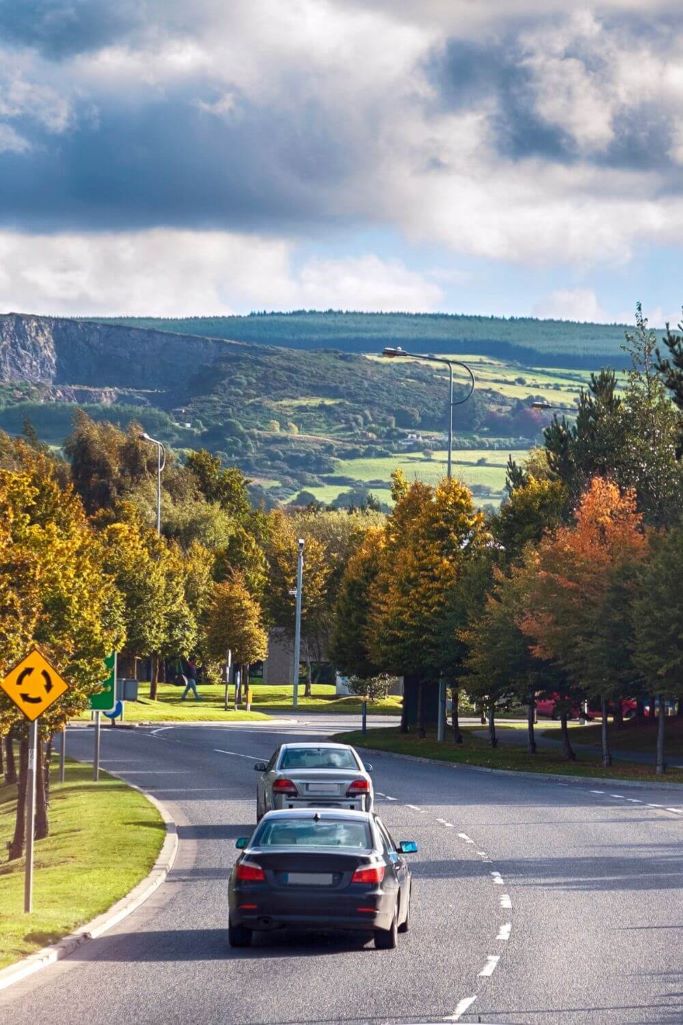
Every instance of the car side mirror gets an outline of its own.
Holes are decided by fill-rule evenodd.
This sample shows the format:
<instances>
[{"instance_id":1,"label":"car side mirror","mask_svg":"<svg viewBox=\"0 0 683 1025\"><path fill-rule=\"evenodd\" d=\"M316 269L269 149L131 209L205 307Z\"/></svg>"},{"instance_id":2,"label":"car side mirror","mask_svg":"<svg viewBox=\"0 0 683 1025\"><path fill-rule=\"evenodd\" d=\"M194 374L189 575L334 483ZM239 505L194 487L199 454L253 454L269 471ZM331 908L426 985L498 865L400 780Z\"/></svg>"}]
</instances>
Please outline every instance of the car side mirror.
<instances>
[{"instance_id":1,"label":"car side mirror","mask_svg":"<svg viewBox=\"0 0 683 1025\"><path fill-rule=\"evenodd\" d=\"M253 767L255 771L262 772L267 772L267 766L265 762L256 762Z\"/></svg>"},{"instance_id":2,"label":"car side mirror","mask_svg":"<svg viewBox=\"0 0 683 1025\"><path fill-rule=\"evenodd\" d=\"M239 850L243 850L247 848L249 843L249 837L241 837L236 840L235 847Z\"/></svg>"},{"instance_id":3,"label":"car side mirror","mask_svg":"<svg viewBox=\"0 0 683 1025\"><path fill-rule=\"evenodd\" d=\"M405 854L418 853L418 846L416 842L411 840L404 840L399 843L399 849L400 853Z\"/></svg>"},{"instance_id":4,"label":"car side mirror","mask_svg":"<svg viewBox=\"0 0 683 1025\"><path fill-rule=\"evenodd\" d=\"M374 769L372 764L368 763L365 764L365 769L368 773L369 774L373 773Z\"/></svg>"}]
</instances>

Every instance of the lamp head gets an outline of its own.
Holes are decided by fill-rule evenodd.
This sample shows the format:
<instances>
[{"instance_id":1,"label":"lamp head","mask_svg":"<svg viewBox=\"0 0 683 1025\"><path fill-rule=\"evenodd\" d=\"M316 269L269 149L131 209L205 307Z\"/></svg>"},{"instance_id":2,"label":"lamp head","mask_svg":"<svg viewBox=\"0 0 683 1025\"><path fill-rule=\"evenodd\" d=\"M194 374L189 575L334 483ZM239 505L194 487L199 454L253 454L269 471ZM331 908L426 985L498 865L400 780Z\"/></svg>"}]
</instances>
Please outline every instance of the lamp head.
<instances>
[{"instance_id":1,"label":"lamp head","mask_svg":"<svg viewBox=\"0 0 683 1025\"><path fill-rule=\"evenodd\" d=\"M305 543L305 542L303 538L299 538L298 541L298 546L300 550L303 550Z\"/></svg>"},{"instance_id":2,"label":"lamp head","mask_svg":"<svg viewBox=\"0 0 683 1025\"><path fill-rule=\"evenodd\" d=\"M391 358L403 355L404 351L401 347L384 347L382 354L383 356Z\"/></svg>"},{"instance_id":3,"label":"lamp head","mask_svg":"<svg viewBox=\"0 0 683 1025\"><path fill-rule=\"evenodd\" d=\"M539 409L548 410L553 408L551 404L547 402L543 401L533 401L530 406L535 409Z\"/></svg>"}]
</instances>

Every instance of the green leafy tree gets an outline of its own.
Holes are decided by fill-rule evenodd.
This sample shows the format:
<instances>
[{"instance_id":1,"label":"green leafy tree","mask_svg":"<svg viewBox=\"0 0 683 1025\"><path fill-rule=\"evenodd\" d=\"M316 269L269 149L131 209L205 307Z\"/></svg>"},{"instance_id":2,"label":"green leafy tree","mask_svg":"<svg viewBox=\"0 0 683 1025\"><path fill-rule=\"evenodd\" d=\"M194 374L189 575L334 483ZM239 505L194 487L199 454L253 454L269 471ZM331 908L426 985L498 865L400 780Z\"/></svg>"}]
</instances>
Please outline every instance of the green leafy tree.
<instances>
[{"instance_id":1,"label":"green leafy tree","mask_svg":"<svg viewBox=\"0 0 683 1025\"><path fill-rule=\"evenodd\" d=\"M650 555L643 564L636 596L633 602L633 623L635 638L633 658L651 693L657 697L659 706L656 764L656 771L660 774L665 771L665 716L664 705L666 699L680 699L683 695L683 592L681 585L683 570L683 529L679 526L656 538Z\"/></svg>"}]
</instances>

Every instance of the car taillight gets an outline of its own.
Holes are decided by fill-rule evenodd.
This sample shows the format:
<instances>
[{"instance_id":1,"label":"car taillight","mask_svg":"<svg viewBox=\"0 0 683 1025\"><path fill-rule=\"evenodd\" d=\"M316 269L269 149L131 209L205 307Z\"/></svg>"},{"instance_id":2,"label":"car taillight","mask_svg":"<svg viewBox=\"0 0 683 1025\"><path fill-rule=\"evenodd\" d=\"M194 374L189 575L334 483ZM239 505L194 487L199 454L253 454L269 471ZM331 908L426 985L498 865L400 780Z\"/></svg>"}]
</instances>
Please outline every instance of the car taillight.
<instances>
[{"instance_id":1,"label":"car taillight","mask_svg":"<svg viewBox=\"0 0 683 1025\"><path fill-rule=\"evenodd\" d=\"M275 780L272 785L272 789L274 793L295 796L298 794L297 788L293 781L284 778Z\"/></svg>"},{"instance_id":2,"label":"car taillight","mask_svg":"<svg viewBox=\"0 0 683 1025\"><path fill-rule=\"evenodd\" d=\"M367 780L363 779L357 779L350 784L347 790L347 796L365 793L369 793L369 784Z\"/></svg>"},{"instance_id":3,"label":"car taillight","mask_svg":"<svg viewBox=\"0 0 683 1025\"><path fill-rule=\"evenodd\" d=\"M363 883L367 884L376 883L380 883L383 879L385 872L385 865L378 865L376 866L358 868L353 872L352 883Z\"/></svg>"},{"instance_id":4,"label":"car taillight","mask_svg":"<svg viewBox=\"0 0 683 1025\"><path fill-rule=\"evenodd\" d=\"M237 866L236 875L236 879L240 881L247 882L265 881L265 874L263 868L258 865L247 861L243 861Z\"/></svg>"}]
</instances>

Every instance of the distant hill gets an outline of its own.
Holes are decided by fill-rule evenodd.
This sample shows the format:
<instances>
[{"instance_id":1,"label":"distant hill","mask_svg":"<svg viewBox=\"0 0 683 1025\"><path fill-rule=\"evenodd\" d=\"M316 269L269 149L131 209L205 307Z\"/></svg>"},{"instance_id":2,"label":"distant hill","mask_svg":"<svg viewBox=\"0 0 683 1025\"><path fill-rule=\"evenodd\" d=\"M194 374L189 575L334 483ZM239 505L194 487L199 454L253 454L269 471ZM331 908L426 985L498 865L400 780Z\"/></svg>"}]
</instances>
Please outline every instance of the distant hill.
<instances>
[{"instance_id":1,"label":"distant hill","mask_svg":"<svg viewBox=\"0 0 683 1025\"><path fill-rule=\"evenodd\" d=\"M627 364L621 349L628 325L583 323L569 321L437 314L373 313L296 311L291 313L253 313L247 316L179 318L107 318L105 322L183 334L219 338L297 349L332 348L348 352L376 352L386 345L396 344L423 352L479 354L517 361L530 365L593 369L607 364L617 367Z\"/></svg>"}]
</instances>

